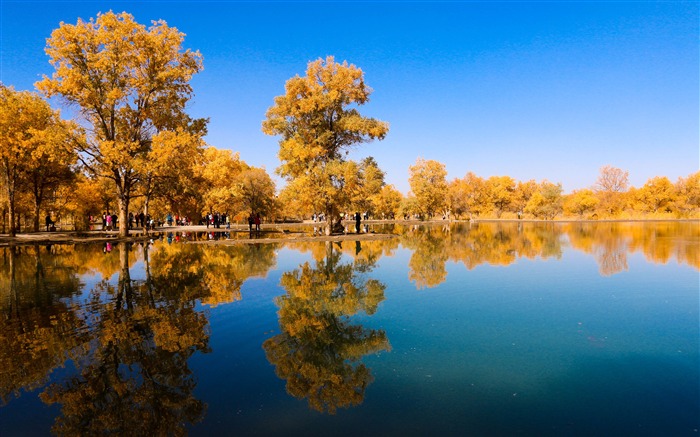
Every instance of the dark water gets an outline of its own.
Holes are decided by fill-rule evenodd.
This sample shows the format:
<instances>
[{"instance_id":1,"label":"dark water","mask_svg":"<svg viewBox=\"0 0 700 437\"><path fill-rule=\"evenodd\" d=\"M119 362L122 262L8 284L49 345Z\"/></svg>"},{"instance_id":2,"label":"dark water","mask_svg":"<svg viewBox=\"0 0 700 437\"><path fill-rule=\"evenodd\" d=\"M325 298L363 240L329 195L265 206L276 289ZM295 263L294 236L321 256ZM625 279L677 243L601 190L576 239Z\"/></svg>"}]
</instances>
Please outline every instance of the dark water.
<instances>
[{"instance_id":1,"label":"dark water","mask_svg":"<svg viewBox=\"0 0 700 437\"><path fill-rule=\"evenodd\" d=\"M45 246L0 249L0 432L4 436L61 434L196 435L555 435L697 435L700 422L699 294L700 228L697 223L483 224L387 228L399 237L385 241L353 241L222 246L194 244L167 237L145 244Z\"/></svg>"}]
</instances>

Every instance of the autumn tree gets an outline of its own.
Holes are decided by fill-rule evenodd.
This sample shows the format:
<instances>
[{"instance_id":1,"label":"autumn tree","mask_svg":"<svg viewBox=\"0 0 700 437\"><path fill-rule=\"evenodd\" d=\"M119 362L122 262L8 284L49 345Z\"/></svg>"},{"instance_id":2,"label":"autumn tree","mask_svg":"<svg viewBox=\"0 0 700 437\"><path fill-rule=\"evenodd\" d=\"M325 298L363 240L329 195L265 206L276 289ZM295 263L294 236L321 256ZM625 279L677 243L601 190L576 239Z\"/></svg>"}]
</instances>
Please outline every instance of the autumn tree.
<instances>
[{"instance_id":1,"label":"autumn tree","mask_svg":"<svg viewBox=\"0 0 700 437\"><path fill-rule=\"evenodd\" d=\"M456 178L448 183L447 196L447 205L450 212L458 219L468 211L467 198L467 188L464 179Z\"/></svg>"},{"instance_id":2,"label":"autumn tree","mask_svg":"<svg viewBox=\"0 0 700 437\"><path fill-rule=\"evenodd\" d=\"M675 186L676 190L676 208L681 212L685 214L691 214L698 211L700 208L700 171L698 171L685 178L679 178Z\"/></svg>"},{"instance_id":3,"label":"autumn tree","mask_svg":"<svg viewBox=\"0 0 700 437\"><path fill-rule=\"evenodd\" d=\"M411 193L415 196L416 202L416 206L421 215L430 218L436 213L440 212L446 208L447 189L446 174L445 165L435 160L426 160L422 158L418 158L415 165L409 167L409 182L411 189Z\"/></svg>"},{"instance_id":4,"label":"autumn tree","mask_svg":"<svg viewBox=\"0 0 700 437\"><path fill-rule=\"evenodd\" d=\"M356 186L351 191L351 209L355 211L359 211L375 213L374 207L377 199L385 185L385 172L380 169L378 164L374 158L370 156L362 160L358 165L357 172Z\"/></svg>"},{"instance_id":5,"label":"autumn tree","mask_svg":"<svg viewBox=\"0 0 700 437\"><path fill-rule=\"evenodd\" d=\"M268 109L262 127L264 134L281 136L279 158L282 164L276 171L286 179L297 195L316 210L324 212L327 220L326 233L330 235L334 220L339 219L339 211L346 206L345 179L345 158L349 148L357 144L384 138L388 131L388 123L372 118L362 116L356 108L368 102L372 90L365 84L362 70L346 62L338 63L331 56L308 63L305 77L294 76L285 83L285 94L276 97L273 106Z\"/></svg>"},{"instance_id":6,"label":"autumn tree","mask_svg":"<svg viewBox=\"0 0 700 437\"><path fill-rule=\"evenodd\" d=\"M203 210L199 214L216 211L223 212L240 208L240 203L242 199L243 189L239 183L241 173L247 168L247 164L241 160L238 152L209 147L204 150L204 158L196 171L204 181Z\"/></svg>"},{"instance_id":7,"label":"autumn tree","mask_svg":"<svg viewBox=\"0 0 700 437\"><path fill-rule=\"evenodd\" d=\"M264 216L268 215L274 211L276 206L276 197L275 199L276 189L275 184L268 173L264 169L255 167L250 167L242 171L240 178L241 194L243 210L251 214L258 213Z\"/></svg>"},{"instance_id":8,"label":"autumn tree","mask_svg":"<svg viewBox=\"0 0 700 437\"><path fill-rule=\"evenodd\" d=\"M77 173L72 184L68 186L61 187L57 192L56 197L62 200L61 205L55 205L56 209L62 214L71 218L76 230L88 230L91 223L88 221L90 217L101 217L101 213L105 210L105 206L115 201L110 195L109 187L104 186L105 179L92 179L81 173Z\"/></svg>"},{"instance_id":9,"label":"autumn tree","mask_svg":"<svg viewBox=\"0 0 700 437\"><path fill-rule=\"evenodd\" d=\"M515 199L515 191L516 187L515 182L510 176L493 176L486 180L486 189L489 194L490 200L495 209L497 217L500 217L502 213L506 210Z\"/></svg>"},{"instance_id":10,"label":"autumn tree","mask_svg":"<svg viewBox=\"0 0 700 437\"><path fill-rule=\"evenodd\" d=\"M202 69L200 53L182 49L184 34L162 21L155 22L148 28L135 22L133 16L127 13L116 14L110 11L87 21L80 20L74 25L63 23L55 30L47 41L46 51L55 70L51 78L46 76L35 85L47 96L61 96L66 102L77 106L91 128L87 141L78 147L81 162L93 175L112 179L118 192L120 223L126 223L131 199L137 186L144 180L142 169L149 167L141 162L148 159L153 137L157 132L179 126L185 118L185 107L192 94L190 78ZM120 226L120 235L128 235L128 226Z\"/></svg>"},{"instance_id":11,"label":"autumn tree","mask_svg":"<svg viewBox=\"0 0 700 437\"><path fill-rule=\"evenodd\" d=\"M596 181L594 188L600 200L599 206L607 215L613 215L622 208L622 194L626 191L629 186L629 172L609 165L601 167L599 176Z\"/></svg>"},{"instance_id":12,"label":"autumn tree","mask_svg":"<svg viewBox=\"0 0 700 437\"><path fill-rule=\"evenodd\" d=\"M393 218L399 214L402 200L403 200L403 196L401 192L396 189L394 185L384 185L379 192L379 193L372 198L374 212L384 218Z\"/></svg>"},{"instance_id":13,"label":"autumn tree","mask_svg":"<svg viewBox=\"0 0 700 437\"><path fill-rule=\"evenodd\" d=\"M639 189L635 191L636 209L654 213L659 212L666 212L673 204L676 199L676 191L674 186L667 177L655 177L650 179Z\"/></svg>"},{"instance_id":14,"label":"autumn tree","mask_svg":"<svg viewBox=\"0 0 700 437\"><path fill-rule=\"evenodd\" d=\"M148 216L150 201L156 199L168 200L171 208L179 204L183 194L188 192L191 184L195 179L195 167L202 162L205 144L202 138L206 133L206 120L199 119L183 122L183 126L177 127L171 130L164 130L157 133L152 137L151 147L144 159L139 161L138 171L142 176L142 181L137 191L142 197L143 213Z\"/></svg>"},{"instance_id":15,"label":"autumn tree","mask_svg":"<svg viewBox=\"0 0 700 437\"><path fill-rule=\"evenodd\" d=\"M532 195L525 208L525 212L532 214L536 217L540 217L546 219L552 219L562 211L562 188L561 184L555 184L545 180L540 185L537 191Z\"/></svg>"},{"instance_id":16,"label":"autumn tree","mask_svg":"<svg viewBox=\"0 0 700 437\"><path fill-rule=\"evenodd\" d=\"M511 204L511 209L521 218L525 211L525 207L532 196L538 190L538 183L534 180L530 180L524 182L518 181L515 187L513 198Z\"/></svg>"},{"instance_id":17,"label":"autumn tree","mask_svg":"<svg viewBox=\"0 0 700 437\"><path fill-rule=\"evenodd\" d=\"M22 191L31 195L34 205L34 232L39 230L40 210L49 186L57 188L60 182L68 181L72 175L71 165L77 160L70 144L78 135L77 127L72 123L61 120L58 111L53 110L45 100L31 92L19 92L0 83L0 160L5 198L8 204L10 219L10 235L14 236L16 231L15 222L15 210L18 193Z\"/></svg>"},{"instance_id":18,"label":"autumn tree","mask_svg":"<svg viewBox=\"0 0 700 437\"><path fill-rule=\"evenodd\" d=\"M575 214L582 218L587 212L593 212L600 201L592 190L588 189L582 189L580 190L576 190L566 197L563 206L564 210L568 213Z\"/></svg>"}]
</instances>

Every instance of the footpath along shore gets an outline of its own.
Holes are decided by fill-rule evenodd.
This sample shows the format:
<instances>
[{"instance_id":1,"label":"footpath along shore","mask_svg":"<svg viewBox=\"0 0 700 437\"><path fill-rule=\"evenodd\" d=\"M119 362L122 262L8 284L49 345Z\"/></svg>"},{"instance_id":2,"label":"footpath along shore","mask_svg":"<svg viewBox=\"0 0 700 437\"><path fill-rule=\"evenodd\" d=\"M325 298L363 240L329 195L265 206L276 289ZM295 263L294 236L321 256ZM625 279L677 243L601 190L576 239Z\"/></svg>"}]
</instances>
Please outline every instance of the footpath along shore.
<instances>
[{"instance_id":1,"label":"footpath along shore","mask_svg":"<svg viewBox=\"0 0 700 437\"><path fill-rule=\"evenodd\" d=\"M140 241L158 238L167 233L188 234L212 234L215 238L188 239L183 237L182 241L195 244L218 244L222 245L245 244L276 243L294 241L313 241L380 240L397 237L393 234L376 232L370 228L370 232L364 232L364 226L392 224L408 225L466 223L470 220L366 220L362 221L363 232L359 234L355 233L355 221L343 221L348 233L323 236L324 223L308 221L295 223L278 223L262 224L259 232L250 232L246 224L233 224L230 229L208 227L204 225L182 226L165 226L157 227L147 233L141 228L131 229L129 237L120 237L118 231L93 230L89 231L65 231L21 233L12 238L7 234L0 234L0 247L43 244L84 244L111 241ZM688 219L666 220L661 219L647 220L637 219L617 220L556 220L478 219L471 223L506 223L510 222L529 223L562 223L649 222L658 222L671 221L700 223L700 219ZM314 235L314 227L319 234ZM221 234L228 234L224 239Z\"/></svg>"},{"instance_id":2,"label":"footpath along shore","mask_svg":"<svg viewBox=\"0 0 700 437\"><path fill-rule=\"evenodd\" d=\"M15 237L11 237L7 234L0 234L0 247L23 245L48 244L74 244L127 241L142 241L160 237L165 234L171 233L184 234L212 234L217 238L196 240L191 240L184 238L180 241L197 244L218 244L222 245L272 243L295 241L332 241L355 240L378 240L396 237L392 234L371 232L356 234L354 230L354 221L344 222L349 233L327 236L323 235L323 224L309 221L300 223L285 223L261 224L261 230L250 232L247 224L237 224L231 225L230 229L201 225L179 226L161 226L146 232L142 228L130 229L128 237L121 237L118 231L104 231L100 230L82 231L63 231L19 233ZM363 226L396 223L406 224L433 223L439 221L419 221L367 220L362 222ZM220 238L222 234L229 234L227 238ZM318 230L318 235L313 235L314 228ZM440 220L443 224L448 222Z\"/></svg>"}]
</instances>

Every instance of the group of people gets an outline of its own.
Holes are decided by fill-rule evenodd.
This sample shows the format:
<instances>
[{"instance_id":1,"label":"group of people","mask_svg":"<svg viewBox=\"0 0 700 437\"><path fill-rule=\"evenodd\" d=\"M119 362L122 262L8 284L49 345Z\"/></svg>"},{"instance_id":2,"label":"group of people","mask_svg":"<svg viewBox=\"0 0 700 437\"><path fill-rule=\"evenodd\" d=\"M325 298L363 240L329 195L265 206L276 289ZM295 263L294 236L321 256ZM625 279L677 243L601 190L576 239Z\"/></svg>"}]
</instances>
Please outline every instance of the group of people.
<instances>
[{"instance_id":1,"label":"group of people","mask_svg":"<svg viewBox=\"0 0 700 437\"><path fill-rule=\"evenodd\" d=\"M146 215L142 212L137 214L130 212L127 218L129 230L135 227L142 227L146 229L151 229L156 225L150 215ZM112 231L119 229L119 218L117 214L106 211L102 213L102 230ZM88 222L92 225L94 217L92 216L88 216ZM49 224L47 220L47 228Z\"/></svg>"},{"instance_id":2,"label":"group of people","mask_svg":"<svg viewBox=\"0 0 700 437\"><path fill-rule=\"evenodd\" d=\"M202 220L208 229L211 224L215 228L221 228L221 225L225 225L228 230L230 227L230 217L225 213L221 213L217 212L213 213L209 213L202 218Z\"/></svg>"},{"instance_id":3,"label":"group of people","mask_svg":"<svg viewBox=\"0 0 700 437\"><path fill-rule=\"evenodd\" d=\"M168 226L172 226L173 224L177 226L186 226L190 225L190 221L187 217L183 216L175 215L174 216L170 213L168 213L166 217L166 222Z\"/></svg>"}]
</instances>

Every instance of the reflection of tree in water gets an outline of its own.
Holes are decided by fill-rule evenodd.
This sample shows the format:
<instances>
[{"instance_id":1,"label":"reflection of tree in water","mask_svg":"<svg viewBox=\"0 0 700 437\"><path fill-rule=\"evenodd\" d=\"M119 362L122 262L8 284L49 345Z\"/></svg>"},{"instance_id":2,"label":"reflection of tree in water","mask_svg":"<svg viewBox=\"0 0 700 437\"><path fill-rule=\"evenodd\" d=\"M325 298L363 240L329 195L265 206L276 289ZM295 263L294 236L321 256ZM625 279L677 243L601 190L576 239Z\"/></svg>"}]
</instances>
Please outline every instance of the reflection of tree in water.
<instances>
[{"instance_id":1,"label":"reflection of tree in water","mask_svg":"<svg viewBox=\"0 0 700 437\"><path fill-rule=\"evenodd\" d=\"M231 246L209 246L189 244L176 244L174 245L161 245L153 255L152 269L155 277L164 279L157 284L158 289L172 289L176 296L187 296L192 299L199 299L202 303L214 306L242 299L240 288L246 280L252 277L264 277L276 262L276 253L278 246L274 244L250 244Z\"/></svg>"},{"instance_id":2,"label":"reflection of tree in water","mask_svg":"<svg viewBox=\"0 0 700 437\"><path fill-rule=\"evenodd\" d=\"M471 225L458 224L449 228L445 226L414 226L401 233L401 244L413 251L409 263L409 279L415 283L417 289L435 287L446 280L447 272L445 266L448 260L462 263L470 270L482 264L497 265L509 265L519 257L534 258L562 257L561 229L554 225L524 226L520 223L479 223Z\"/></svg>"},{"instance_id":3,"label":"reflection of tree in water","mask_svg":"<svg viewBox=\"0 0 700 437\"><path fill-rule=\"evenodd\" d=\"M31 390L41 387L47 380L52 370L61 365L69 355L75 355L85 340L84 332L85 322L77 317L69 299L79 292L80 284L77 276L70 266L70 259L65 253L41 246L7 247L0 252L0 340L0 399L2 404L8 403L12 397L19 397L21 390Z\"/></svg>"},{"instance_id":4,"label":"reflection of tree in water","mask_svg":"<svg viewBox=\"0 0 700 437\"><path fill-rule=\"evenodd\" d=\"M373 380L369 369L360 361L364 355L391 349L384 331L367 329L360 325L352 325L349 317L362 311L371 316L384 298L385 286L377 280L361 278L361 274L371 270L374 262L341 263L342 253L328 242L325 259L316 260L314 268L308 262L293 271L282 274L281 283L287 293L277 299L279 319L282 333L265 341L263 345L267 358L276 368L277 375L287 381L287 392L298 398L306 398L311 408L322 412L335 413L337 409L358 405L363 401L366 388Z\"/></svg>"},{"instance_id":5,"label":"reflection of tree in water","mask_svg":"<svg viewBox=\"0 0 700 437\"><path fill-rule=\"evenodd\" d=\"M51 384L40 397L48 404L58 403L62 405L62 416L57 419L53 431L62 434L100 434L111 433L143 435L185 434L184 425L203 419L205 404L192 395L196 382L186 362L194 352L208 350L207 318L202 314L195 312L191 301L181 300L162 294L152 285L162 279L135 282L131 280L128 264L128 249L123 243L119 247L121 266L117 287L105 281L99 283L91 293L91 299L83 316L90 326L90 351L79 358L80 373L64 382ZM104 295L110 296L110 301L104 302Z\"/></svg>"},{"instance_id":6,"label":"reflection of tree in water","mask_svg":"<svg viewBox=\"0 0 700 437\"><path fill-rule=\"evenodd\" d=\"M65 434L95 434L112 433L143 434L184 434L186 424L201 420L206 406L192 395L196 382L186 362L195 353L208 351L208 322L205 315L194 310L197 301L214 305L240 298L240 287L249 276L263 276L275 262L275 245L206 248L188 245L160 246L158 250L118 243L107 253L102 246L27 246L0 250L0 364L0 397L5 404L24 390L32 390L44 386L53 370L71 360L78 374L48 386L40 396L48 404L61 404L62 417L57 418L54 431ZM84 299L80 275L100 273L103 278ZM132 281L129 268L138 256L144 260L146 280ZM108 279L119 272L117 284Z\"/></svg>"},{"instance_id":7,"label":"reflection of tree in water","mask_svg":"<svg viewBox=\"0 0 700 437\"><path fill-rule=\"evenodd\" d=\"M441 227L423 227L415 226L410 228L402 235L401 240L402 244L413 251L409 263L409 280L415 283L417 289L428 288L436 286L445 281L447 274L445 264L448 259L447 245L449 240L449 234Z\"/></svg>"}]
</instances>

